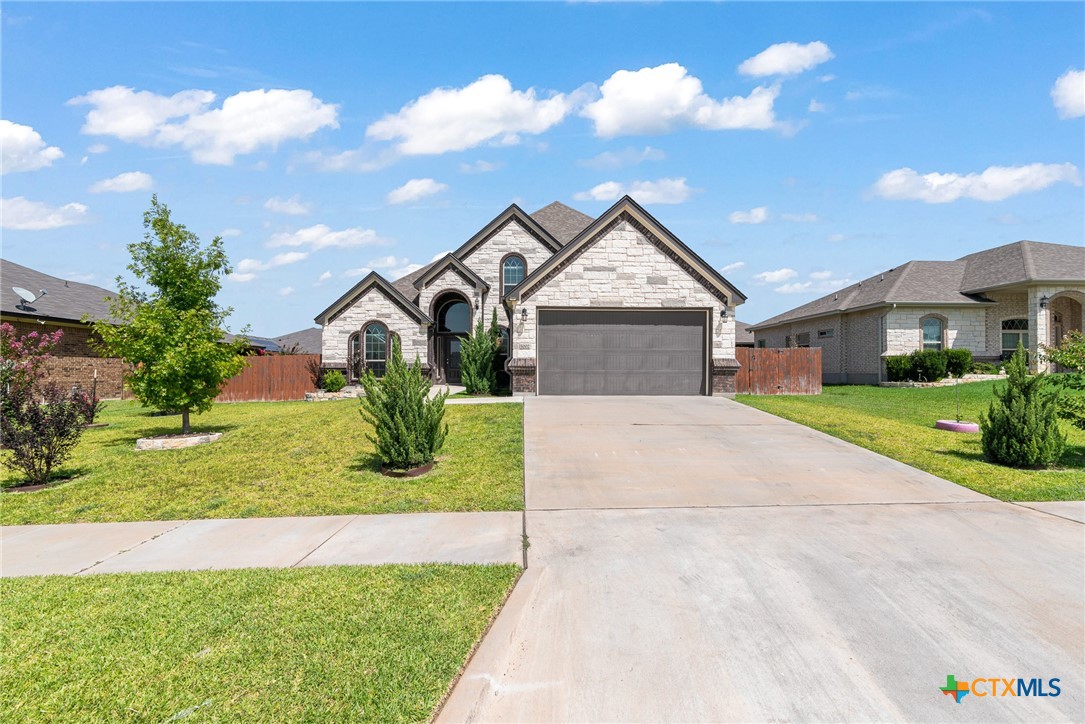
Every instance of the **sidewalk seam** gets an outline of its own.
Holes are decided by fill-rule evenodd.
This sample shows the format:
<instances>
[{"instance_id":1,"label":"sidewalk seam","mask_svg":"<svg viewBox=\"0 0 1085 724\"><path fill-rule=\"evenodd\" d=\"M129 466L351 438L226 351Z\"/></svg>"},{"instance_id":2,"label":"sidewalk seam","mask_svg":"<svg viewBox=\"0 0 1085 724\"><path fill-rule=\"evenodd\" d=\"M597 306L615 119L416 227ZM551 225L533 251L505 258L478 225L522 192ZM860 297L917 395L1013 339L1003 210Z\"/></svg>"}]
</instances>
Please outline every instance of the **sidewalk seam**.
<instances>
[{"instance_id":1,"label":"sidewalk seam","mask_svg":"<svg viewBox=\"0 0 1085 724\"><path fill-rule=\"evenodd\" d=\"M141 546L173 531L185 526L192 522L191 520L181 521L177 525L143 540L129 548L119 551L80 570L70 575L80 575L105 562L113 559L132 551Z\"/></svg>"},{"instance_id":2,"label":"sidewalk seam","mask_svg":"<svg viewBox=\"0 0 1085 724\"><path fill-rule=\"evenodd\" d=\"M288 567L292 569L298 566L324 545L332 538L353 522L359 518L359 514L355 514L341 526L331 533L319 544L294 563Z\"/></svg>"}]
</instances>

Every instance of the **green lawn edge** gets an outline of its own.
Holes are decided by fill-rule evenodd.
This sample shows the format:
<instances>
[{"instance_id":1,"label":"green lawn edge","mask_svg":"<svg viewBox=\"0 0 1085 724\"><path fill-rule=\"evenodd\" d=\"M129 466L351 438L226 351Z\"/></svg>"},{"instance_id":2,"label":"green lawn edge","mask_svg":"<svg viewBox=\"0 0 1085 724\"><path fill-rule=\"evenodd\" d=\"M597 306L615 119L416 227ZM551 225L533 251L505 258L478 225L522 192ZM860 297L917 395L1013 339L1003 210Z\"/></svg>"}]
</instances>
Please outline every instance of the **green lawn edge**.
<instances>
[{"instance_id":1,"label":"green lawn edge","mask_svg":"<svg viewBox=\"0 0 1085 724\"><path fill-rule=\"evenodd\" d=\"M952 386L933 388L885 388L869 386L826 386L820 396L770 396L736 395L738 402L820 431L907 464L978 492L1005 501L1040 501L1085 500L1085 433L1064 422L1060 428L1067 434L1068 446L1057 467L1049 470L1021 470L988 463L983 456L978 433L955 433L934 429L937 419L956 419L956 393L960 395L962 419L976 422L991 402L995 381L961 384L956 392Z\"/></svg>"}]
</instances>

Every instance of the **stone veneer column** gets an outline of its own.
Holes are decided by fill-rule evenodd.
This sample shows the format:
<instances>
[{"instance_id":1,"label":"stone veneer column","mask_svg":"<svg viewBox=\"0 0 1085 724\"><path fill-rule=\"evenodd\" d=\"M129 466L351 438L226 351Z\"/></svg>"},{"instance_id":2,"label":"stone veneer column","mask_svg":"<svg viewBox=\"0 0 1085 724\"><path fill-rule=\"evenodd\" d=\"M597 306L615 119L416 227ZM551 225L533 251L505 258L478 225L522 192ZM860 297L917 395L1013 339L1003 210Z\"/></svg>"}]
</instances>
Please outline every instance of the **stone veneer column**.
<instances>
[{"instance_id":1,"label":"stone veneer column","mask_svg":"<svg viewBox=\"0 0 1085 724\"><path fill-rule=\"evenodd\" d=\"M736 375L741 365L735 358L713 358L712 363L712 394L733 397L736 392Z\"/></svg>"}]
</instances>

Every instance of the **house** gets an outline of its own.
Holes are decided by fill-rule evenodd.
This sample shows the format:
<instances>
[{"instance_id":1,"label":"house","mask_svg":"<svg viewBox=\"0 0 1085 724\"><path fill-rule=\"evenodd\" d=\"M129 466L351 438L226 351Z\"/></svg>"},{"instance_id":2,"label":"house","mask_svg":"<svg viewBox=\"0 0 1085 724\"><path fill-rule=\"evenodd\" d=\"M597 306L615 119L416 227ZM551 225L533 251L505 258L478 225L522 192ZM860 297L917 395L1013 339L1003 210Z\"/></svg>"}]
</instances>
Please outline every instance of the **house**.
<instances>
[{"instance_id":1,"label":"house","mask_svg":"<svg viewBox=\"0 0 1085 724\"><path fill-rule=\"evenodd\" d=\"M885 379L884 357L925 349L965 348L978 360L995 362L1009 358L1020 342L1029 352L1032 369L1046 369L1050 366L1036 355L1039 345L1056 346L1068 330L1082 330L1082 312L1085 301L1085 247L1022 240L948 261L911 261L752 326L757 347L821 347L824 383L875 384Z\"/></svg>"},{"instance_id":2,"label":"house","mask_svg":"<svg viewBox=\"0 0 1085 724\"><path fill-rule=\"evenodd\" d=\"M753 333L750 329L750 324L736 319L735 326L736 341L734 346L752 348L755 346L755 338Z\"/></svg>"},{"instance_id":3,"label":"house","mask_svg":"<svg viewBox=\"0 0 1085 724\"><path fill-rule=\"evenodd\" d=\"M0 259L0 321L10 323L20 335L34 331L43 332L63 331L62 339L46 366L48 380L66 388L77 387L89 392L95 385L99 398L121 398L123 389L123 363L118 359L101 356L94 345L97 338L87 320L110 320L108 300L115 297L115 293L97 286L61 279L4 259ZM16 287L31 292L35 298L32 302L24 300L15 292Z\"/></svg>"},{"instance_id":4,"label":"house","mask_svg":"<svg viewBox=\"0 0 1085 724\"><path fill-rule=\"evenodd\" d=\"M502 336L501 366L508 371L513 391L530 394L703 395L734 393L735 309L746 297L636 202L625 196L596 219L556 202L530 215L512 204L454 251L408 276L391 282L373 271L315 317L322 330L323 365L343 370L353 382L365 368L383 375L391 336L398 338L406 359L418 359L434 381L454 384L461 380L461 342L478 321L488 324L495 309Z\"/></svg>"},{"instance_id":5,"label":"house","mask_svg":"<svg viewBox=\"0 0 1085 724\"><path fill-rule=\"evenodd\" d=\"M311 327L271 339L282 350L295 351L300 354L321 354L322 330L318 327Z\"/></svg>"}]
</instances>

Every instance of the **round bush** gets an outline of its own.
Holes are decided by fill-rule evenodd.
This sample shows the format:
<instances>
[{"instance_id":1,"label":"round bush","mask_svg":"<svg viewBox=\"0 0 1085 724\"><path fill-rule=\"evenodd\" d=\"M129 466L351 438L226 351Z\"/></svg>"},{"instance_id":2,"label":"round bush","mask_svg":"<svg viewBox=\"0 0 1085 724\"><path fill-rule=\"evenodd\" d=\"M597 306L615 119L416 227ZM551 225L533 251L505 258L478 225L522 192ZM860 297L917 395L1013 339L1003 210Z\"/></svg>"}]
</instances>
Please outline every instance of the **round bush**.
<instances>
[{"instance_id":1,"label":"round bush","mask_svg":"<svg viewBox=\"0 0 1085 724\"><path fill-rule=\"evenodd\" d=\"M346 379L340 370L331 370L325 373L323 381L324 390L332 393L340 391L346 384Z\"/></svg>"}]
</instances>

